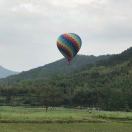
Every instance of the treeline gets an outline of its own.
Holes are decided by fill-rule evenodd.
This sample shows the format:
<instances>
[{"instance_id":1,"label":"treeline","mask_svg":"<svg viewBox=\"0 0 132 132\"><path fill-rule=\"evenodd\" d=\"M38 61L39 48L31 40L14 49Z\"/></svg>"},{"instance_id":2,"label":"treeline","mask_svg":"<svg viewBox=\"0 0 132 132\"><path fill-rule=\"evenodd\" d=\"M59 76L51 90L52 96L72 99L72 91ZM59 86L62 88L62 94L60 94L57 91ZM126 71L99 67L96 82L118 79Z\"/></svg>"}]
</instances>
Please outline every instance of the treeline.
<instances>
[{"instance_id":1,"label":"treeline","mask_svg":"<svg viewBox=\"0 0 132 132\"><path fill-rule=\"evenodd\" d=\"M7 85L7 84L0 87L0 105L11 105L15 106L22 105L27 106L25 105L32 106L56 106L75 107L79 106L86 107L96 107L100 108L104 110L124 110L128 111L132 109L132 61L128 61L121 64L112 66L98 66L94 65L87 68L89 69L82 70L79 72L65 76L61 76L53 77L53 78L49 80L45 80L41 79L37 80L24 81L11 85Z\"/></svg>"},{"instance_id":2,"label":"treeline","mask_svg":"<svg viewBox=\"0 0 132 132\"><path fill-rule=\"evenodd\" d=\"M77 107L96 107L105 110L117 110L132 111L132 47L130 49L121 54L114 57L113 56L107 60L97 63L89 64L83 68L77 71L66 75L58 74L47 79L45 78L37 78L29 80L24 80L16 79L12 84L10 79L8 83L8 79L2 83L0 83L0 105L25 106L43 106L47 107L52 106Z\"/></svg>"}]
</instances>

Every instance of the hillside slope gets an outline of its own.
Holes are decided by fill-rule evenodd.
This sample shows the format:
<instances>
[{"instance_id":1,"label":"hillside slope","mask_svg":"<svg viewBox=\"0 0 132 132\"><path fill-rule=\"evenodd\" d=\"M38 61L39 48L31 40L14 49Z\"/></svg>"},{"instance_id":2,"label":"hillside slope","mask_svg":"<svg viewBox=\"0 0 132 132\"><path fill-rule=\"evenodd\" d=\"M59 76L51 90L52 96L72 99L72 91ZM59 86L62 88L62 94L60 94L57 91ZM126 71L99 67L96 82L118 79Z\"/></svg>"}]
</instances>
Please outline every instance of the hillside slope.
<instances>
[{"instance_id":1,"label":"hillside slope","mask_svg":"<svg viewBox=\"0 0 132 132\"><path fill-rule=\"evenodd\" d=\"M109 55L103 56L94 57L96 56L89 56L79 55L77 56L73 59L73 60L70 65L68 64L67 63L65 59L62 59L58 61L48 64L44 66L39 67L28 71L23 72L17 75L12 76L5 79L0 80L0 82L1 82L5 81L4 82L8 81L8 83L18 82L24 80L42 79L46 79L54 76L61 75L65 75L69 73L74 73L72 72L78 71L83 68L87 65L89 64L93 64L98 61L101 60L102 60L106 59L110 57Z\"/></svg>"}]
</instances>

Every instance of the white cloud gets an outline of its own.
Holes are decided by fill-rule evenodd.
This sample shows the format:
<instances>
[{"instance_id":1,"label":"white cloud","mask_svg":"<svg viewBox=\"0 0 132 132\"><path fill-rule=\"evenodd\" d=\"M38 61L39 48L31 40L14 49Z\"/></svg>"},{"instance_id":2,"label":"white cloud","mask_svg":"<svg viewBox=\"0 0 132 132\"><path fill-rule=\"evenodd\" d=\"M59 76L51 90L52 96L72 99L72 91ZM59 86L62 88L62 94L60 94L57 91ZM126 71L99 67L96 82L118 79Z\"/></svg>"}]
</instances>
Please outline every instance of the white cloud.
<instances>
[{"instance_id":1,"label":"white cloud","mask_svg":"<svg viewBox=\"0 0 132 132\"><path fill-rule=\"evenodd\" d=\"M36 12L38 7L33 5L34 4L28 3L24 3L22 4L21 4L17 6L12 8L11 10L14 12L25 12L23 11L34 13L32 12Z\"/></svg>"},{"instance_id":2,"label":"white cloud","mask_svg":"<svg viewBox=\"0 0 132 132\"><path fill-rule=\"evenodd\" d=\"M80 54L93 54L97 55L107 53L117 53L125 49L130 46L132 46L131 41L132 43L132 14L131 16L132 8L132 0L94 0L31 0L0 0L0 18L1 16L0 25L0 55L1 65L8 67L15 70L25 70L45 64L58 59L62 57L56 47L56 40L58 36L62 33L67 32L74 32L80 35L83 41L83 45ZM22 63L22 65L19 64Z\"/></svg>"}]
</instances>

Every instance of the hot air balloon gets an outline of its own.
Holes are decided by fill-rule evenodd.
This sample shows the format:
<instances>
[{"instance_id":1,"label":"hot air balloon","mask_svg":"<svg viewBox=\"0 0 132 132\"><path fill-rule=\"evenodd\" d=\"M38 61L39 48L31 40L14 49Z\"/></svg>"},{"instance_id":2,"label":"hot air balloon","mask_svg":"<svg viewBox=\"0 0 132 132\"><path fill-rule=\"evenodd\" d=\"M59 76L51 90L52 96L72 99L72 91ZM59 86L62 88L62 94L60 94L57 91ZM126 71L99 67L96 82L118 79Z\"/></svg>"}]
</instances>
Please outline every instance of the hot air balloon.
<instances>
[{"instance_id":1,"label":"hot air balloon","mask_svg":"<svg viewBox=\"0 0 132 132\"><path fill-rule=\"evenodd\" d=\"M71 61L76 55L80 49L82 44L81 38L76 34L72 33L67 33L60 35L57 41L57 46L59 50L66 59L67 59L68 63L72 62Z\"/></svg>"}]
</instances>

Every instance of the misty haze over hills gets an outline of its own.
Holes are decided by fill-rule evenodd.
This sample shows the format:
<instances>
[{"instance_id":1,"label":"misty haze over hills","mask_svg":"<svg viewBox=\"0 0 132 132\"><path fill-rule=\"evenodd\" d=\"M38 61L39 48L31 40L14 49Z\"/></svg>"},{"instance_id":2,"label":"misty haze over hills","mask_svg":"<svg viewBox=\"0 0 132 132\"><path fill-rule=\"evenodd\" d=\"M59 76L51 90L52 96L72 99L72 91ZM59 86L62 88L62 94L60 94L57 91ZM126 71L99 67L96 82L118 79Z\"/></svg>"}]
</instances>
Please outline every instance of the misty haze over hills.
<instances>
[{"instance_id":1,"label":"misty haze over hills","mask_svg":"<svg viewBox=\"0 0 132 132\"><path fill-rule=\"evenodd\" d=\"M19 74L17 73L19 72L12 71L5 68L1 66L0 67L0 78L5 78L11 75Z\"/></svg>"}]
</instances>

